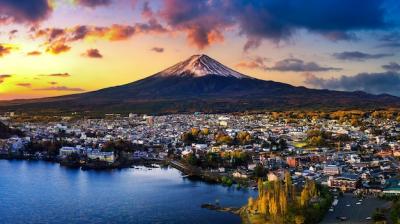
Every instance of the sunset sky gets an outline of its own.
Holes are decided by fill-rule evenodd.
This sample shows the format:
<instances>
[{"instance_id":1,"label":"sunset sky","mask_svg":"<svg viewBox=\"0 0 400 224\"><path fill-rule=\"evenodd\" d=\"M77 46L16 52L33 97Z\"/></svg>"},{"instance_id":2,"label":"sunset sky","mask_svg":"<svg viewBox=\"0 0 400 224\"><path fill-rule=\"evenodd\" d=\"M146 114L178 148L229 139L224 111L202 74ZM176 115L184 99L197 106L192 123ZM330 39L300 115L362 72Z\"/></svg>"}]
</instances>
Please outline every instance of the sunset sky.
<instances>
[{"instance_id":1,"label":"sunset sky","mask_svg":"<svg viewBox=\"0 0 400 224\"><path fill-rule=\"evenodd\" d=\"M388 93L400 96L400 1L396 0L265 0L261 1L217 0L63 0L0 0L0 100L53 96L84 92L127 83L146 77L187 58L194 54L205 54L238 71L257 78L284 82L299 86L345 90L362 90L372 93Z\"/></svg>"}]
</instances>

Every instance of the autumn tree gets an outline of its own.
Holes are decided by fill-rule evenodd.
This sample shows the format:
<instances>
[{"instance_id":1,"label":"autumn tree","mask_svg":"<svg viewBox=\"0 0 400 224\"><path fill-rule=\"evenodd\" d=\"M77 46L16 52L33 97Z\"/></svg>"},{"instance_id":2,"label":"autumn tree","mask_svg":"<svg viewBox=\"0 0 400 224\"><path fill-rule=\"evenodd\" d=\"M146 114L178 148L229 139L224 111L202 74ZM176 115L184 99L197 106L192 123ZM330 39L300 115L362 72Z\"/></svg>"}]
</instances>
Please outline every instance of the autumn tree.
<instances>
[{"instance_id":1,"label":"autumn tree","mask_svg":"<svg viewBox=\"0 0 400 224\"><path fill-rule=\"evenodd\" d=\"M296 215L295 218L295 224L304 224L305 223L305 219L304 216L300 215Z\"/></svg>"}]
</instances>

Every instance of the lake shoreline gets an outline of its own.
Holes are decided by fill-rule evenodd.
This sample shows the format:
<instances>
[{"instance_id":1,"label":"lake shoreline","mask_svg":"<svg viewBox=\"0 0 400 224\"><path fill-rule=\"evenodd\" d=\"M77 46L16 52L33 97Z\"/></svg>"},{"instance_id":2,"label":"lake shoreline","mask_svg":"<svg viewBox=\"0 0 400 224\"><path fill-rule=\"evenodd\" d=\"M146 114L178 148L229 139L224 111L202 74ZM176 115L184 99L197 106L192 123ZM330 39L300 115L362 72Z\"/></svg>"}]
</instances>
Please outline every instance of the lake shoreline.
<instances>
[{"instance_id":1,"label":"lake shoreline","mask_svg":"<svg viewBox=\"0 0 400 224\"><path fill-rule=\"evenodd\" d=\"M229 212L217 212L202 208L201 204L208 203L213 204L217 199L220 204L229 207L239 207L255 192L230 188L215 184L210 184L203 181L193 181L183 177L181 172L173 168L149 168L142 166L129 169L117 169L112 172L88 172L77 169L62 169L54 163L44 161L0 160L0 171L6 174L0 178L6 190L1 191L0 195L6 204L0 205L0 215L4 216L3 223L24 223L20 220L31 218L30 223L63 223L68 213L71 219L70 223L81 223L83 218L75 214L92 213L91 217L100 217L101 222L110 222L109 217L113 217L112 223L123 223L127 220L131 220L130 223L138 223L151 224L154 216L165 223L176 223L181 224L189 222L194 223L241 223L240 216ZM20 200L25 200L29 198L27 202L21 205L23 209L26 205L31 209L39 209L36 217L31 217L31 213L26 208L21 212L17 206ZM136 214L141 211L149 214L139 220ZM112 215L115 208L119 208L117 213L124 213L117 216ZM59 211L56 205L61 203L66 207ZM20 194L19 188L25 189L25 186L31 186ZM92 210L93 204L96 204L96 210ZM35 192L48 192L43 195ZM129 209L120 209L129 205ZM90 220L86 223L97 223ZM14 189L10 186L20 186ZM141 204L142 199L147 203ZM49 212L54 215L45 215ZM55 220L49 221L54 216Z\"/></svg>"}]
</instances>

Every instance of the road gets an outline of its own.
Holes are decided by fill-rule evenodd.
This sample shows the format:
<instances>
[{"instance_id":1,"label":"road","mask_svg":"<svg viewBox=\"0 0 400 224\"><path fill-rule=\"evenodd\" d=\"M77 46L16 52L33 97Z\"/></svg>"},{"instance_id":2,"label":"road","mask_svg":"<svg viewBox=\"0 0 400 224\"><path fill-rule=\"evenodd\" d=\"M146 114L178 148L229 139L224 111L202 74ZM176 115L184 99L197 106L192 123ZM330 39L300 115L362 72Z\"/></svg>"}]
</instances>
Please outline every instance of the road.
<instances>
[{"instance_id":1,"label":"road","mask_svg":"<svg viewBox=\"0 0 400 224\"><path fill-rule=\"evenodd\" d=\"M354 198L352 194L346 194L342 197L338 197L339 202L337 206L335 207L333 212L329 211L328 212L321 223L325 224L342 223L350 224L363 223L372 223L372 221L365 218L371 217L376 208L383 208L388 206L388 202L386 201L375 198L364 198L361 203L358 198ZM345 221L340 221L335 217L341 217L343 216L349 218Z\"/></svg>"}]
</instances>

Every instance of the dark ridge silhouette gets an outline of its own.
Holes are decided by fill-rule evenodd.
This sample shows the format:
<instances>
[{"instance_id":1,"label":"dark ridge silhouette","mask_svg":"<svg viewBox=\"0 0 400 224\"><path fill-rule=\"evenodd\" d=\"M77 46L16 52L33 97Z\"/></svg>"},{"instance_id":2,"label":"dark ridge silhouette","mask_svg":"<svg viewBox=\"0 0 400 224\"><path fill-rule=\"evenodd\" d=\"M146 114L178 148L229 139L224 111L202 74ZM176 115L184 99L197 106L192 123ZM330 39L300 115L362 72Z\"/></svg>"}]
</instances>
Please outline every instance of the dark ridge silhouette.
<instances>
[{"instance_id":1,"label":"dark ridge silhouette","mask_svg":"<svg viewBox=\"0 0 400 224\"><path fill-rule=\"evenodd\" d=\"M391 107L398 107L400 103L400 98L386 94L376 95L366 93L361 91L351 92L309 89L304 87L296 87L288 84L257 79L240 73L225 66L213 59L205 55L194 55L188 59L147 78L123 85L80 94L29 100L14 100L0 103L0 110L10 110L30 112L68 112L75 111L152 113L156 114L167 113L176 113L200 111L205 112L228 112L299 109L311 110L316 109L332 110L339 109L371 109Z\"/></svg>"}]
</instances>

